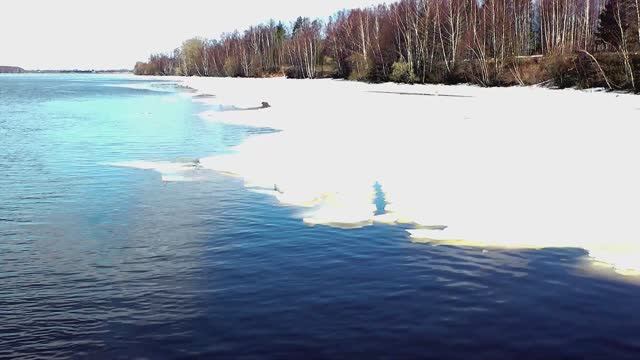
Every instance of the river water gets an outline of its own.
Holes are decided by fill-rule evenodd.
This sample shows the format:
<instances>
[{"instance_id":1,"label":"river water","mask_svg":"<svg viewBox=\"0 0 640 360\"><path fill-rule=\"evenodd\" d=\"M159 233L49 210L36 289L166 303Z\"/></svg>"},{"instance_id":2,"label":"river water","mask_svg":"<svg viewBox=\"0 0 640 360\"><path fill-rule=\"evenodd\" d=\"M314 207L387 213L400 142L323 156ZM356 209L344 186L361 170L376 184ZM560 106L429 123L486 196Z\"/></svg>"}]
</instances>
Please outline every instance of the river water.
<instances>
[{"instance_id":1,"label":"river water","mask_svg":"<svg viewBox=\"0 0 640 360\"><path fill-rule=\"evenodd\" d=\"M412 244L403 228L379 225L352 230L304 225L292 208L278 205L272 197L245 190L241 180L210 171L194 182L164 182L157 172L115 167L108 164L129 161L185 161L226 152L250 136L270 131L205 121L196 115L208 107L192 100L188 92L169 83L109 75L1 75L0 80L0 358L273 358L594 359L637 359L640 355L640 286L615 278L584 271L584 249L550 249L535 251L484 251L471 248Z\"/></svg>"}]
</instances>

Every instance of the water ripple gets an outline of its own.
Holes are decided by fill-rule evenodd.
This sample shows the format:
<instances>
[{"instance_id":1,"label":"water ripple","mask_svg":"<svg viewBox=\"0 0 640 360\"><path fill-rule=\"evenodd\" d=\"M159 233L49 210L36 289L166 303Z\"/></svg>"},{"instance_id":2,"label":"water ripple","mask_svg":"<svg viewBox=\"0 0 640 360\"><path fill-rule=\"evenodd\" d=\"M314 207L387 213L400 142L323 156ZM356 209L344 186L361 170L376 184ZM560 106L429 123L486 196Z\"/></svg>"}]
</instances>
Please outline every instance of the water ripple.
<instances>
[{"instance_id":1,"label":"water ripple","mask_svg":"<svg viewBox=\"0 0 640 360\"><path fill-rule=\"evenodd\" d=\"M639 286L588 276L575 270L584 254L582 250L552 249L541 251L492 251L411 243L403 229L379 225L350 230L306 226L295 217L296 209L278 206L271 197L246 191L241 181L212 173L205 182L163 183L157 173L104 166L108 162L144 159L162 161L224 152L255 130L204 122L195 115L203 109L174 93L145 91L119 86L102 86L105 78L69 82L65 77L24 77L0 86L0 111L0 127L5 145L0 152L0 358L183 358L187 357L248 358L266 357L281 358L401 358L599 358L634 359L640 349Z\"/></svg>"}]
</instances>

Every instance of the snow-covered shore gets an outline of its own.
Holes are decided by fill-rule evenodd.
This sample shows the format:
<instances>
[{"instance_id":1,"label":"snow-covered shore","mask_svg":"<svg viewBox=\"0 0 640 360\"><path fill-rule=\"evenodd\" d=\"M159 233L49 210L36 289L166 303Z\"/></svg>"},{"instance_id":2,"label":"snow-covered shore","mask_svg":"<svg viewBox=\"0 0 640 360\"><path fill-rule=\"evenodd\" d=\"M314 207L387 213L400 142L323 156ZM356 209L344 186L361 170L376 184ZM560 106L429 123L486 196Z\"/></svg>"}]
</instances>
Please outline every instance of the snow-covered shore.
<instances>
[{"instance_id":1,"label":"snow-covered shore","mask_svg":"<svg viewBox=\"0 0 640 360\"><path fill-rule=\"evenodd\" d=\"M203 167L235 174L244 178L248 187L271 194L284 203L300 206L300 216L308 223L346 227L363 226L376 222L410 224L410 236L416 241L444 241L474 246L522 248L573 247L586 249L594 259L613 265L620 272L628 273L640 270L640 227L635 225L640 212L640 172L637 167L640 148L640 96L595 91L555 90L540 88L481 88L469 86L370 84L330 80L184 78L182 84L216 97L201 99L215 104L251 108L266 100L272 108L247 111L206 112L202 115L209 120L279 129L284 131L252 137L237 147L235 154L200 159ZM387 203L385 214L377 215L373 202L375 183L380 185Z\"/></svg>"}]
</instances>

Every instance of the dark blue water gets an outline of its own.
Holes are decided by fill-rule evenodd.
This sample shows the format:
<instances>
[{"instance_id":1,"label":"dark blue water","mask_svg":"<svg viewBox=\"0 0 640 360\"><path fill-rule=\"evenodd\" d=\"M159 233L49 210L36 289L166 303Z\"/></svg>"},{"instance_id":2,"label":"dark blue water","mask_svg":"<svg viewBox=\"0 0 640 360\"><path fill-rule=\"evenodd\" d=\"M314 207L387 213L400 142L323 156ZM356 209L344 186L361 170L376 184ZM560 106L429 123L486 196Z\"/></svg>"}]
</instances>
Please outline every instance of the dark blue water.
<instances>
[{"instance_id":1,"label":"dark blue water","mask_svg":"<svg viewBox=\"0 0 640 360\"><path fill-rule=\"evenodd\" d=\"M296 209L279 206L268 196L246 191L239 180L212 173L205 182L163 183L156 172L110 167L106 163L131 160L170 160L224 153L257 130L205 122L195 115L205 108L168 84L108 76L1 75L0 79L0 358L302 358L563 359L640 359L640 287L619 278L599 276L584 270L584 251L577 249L553 249L541 251L491 251L410 243L403 229L384 226L350 230L306 226L295 215Z\"/></svg>"}]
</instances>

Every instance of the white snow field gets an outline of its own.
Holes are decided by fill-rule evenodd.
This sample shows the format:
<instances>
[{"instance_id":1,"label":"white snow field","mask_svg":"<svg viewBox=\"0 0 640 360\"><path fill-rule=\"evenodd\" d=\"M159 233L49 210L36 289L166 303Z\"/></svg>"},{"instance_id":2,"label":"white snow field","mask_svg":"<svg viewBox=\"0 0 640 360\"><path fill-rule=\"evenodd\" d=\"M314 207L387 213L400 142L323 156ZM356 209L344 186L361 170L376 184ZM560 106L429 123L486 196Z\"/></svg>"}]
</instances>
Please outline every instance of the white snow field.
<instances>
[{"instance_id":1,"label":"white snow field","mask_svg":"<svg viewBox=\"0 0 640 360\"><path fill-rule=\"evenodd\" d=\"M557 90L531 87L483 88L468 86L374 84L330 80L182 78L183 84L216 97L205 100L216 104L250 108L267 101L271 108L246 111L207 112L201 115L213 121L278 129L283 131L249 138L230 155L201 158L202 167L242 176L248 187L275 195L282 203L300 206L300 215L306 223L346 227L366 226L375 222L410 225L408 232L414 241L443 242L468 246L520 248L575 247L587 250L592 258L611 265L620 273L637 274L640 269L640 110L640 96L599 91ZM377 182L381 187L387 202L385 214L375 216L374 186Z\"/></svg>"}]
</instances>

